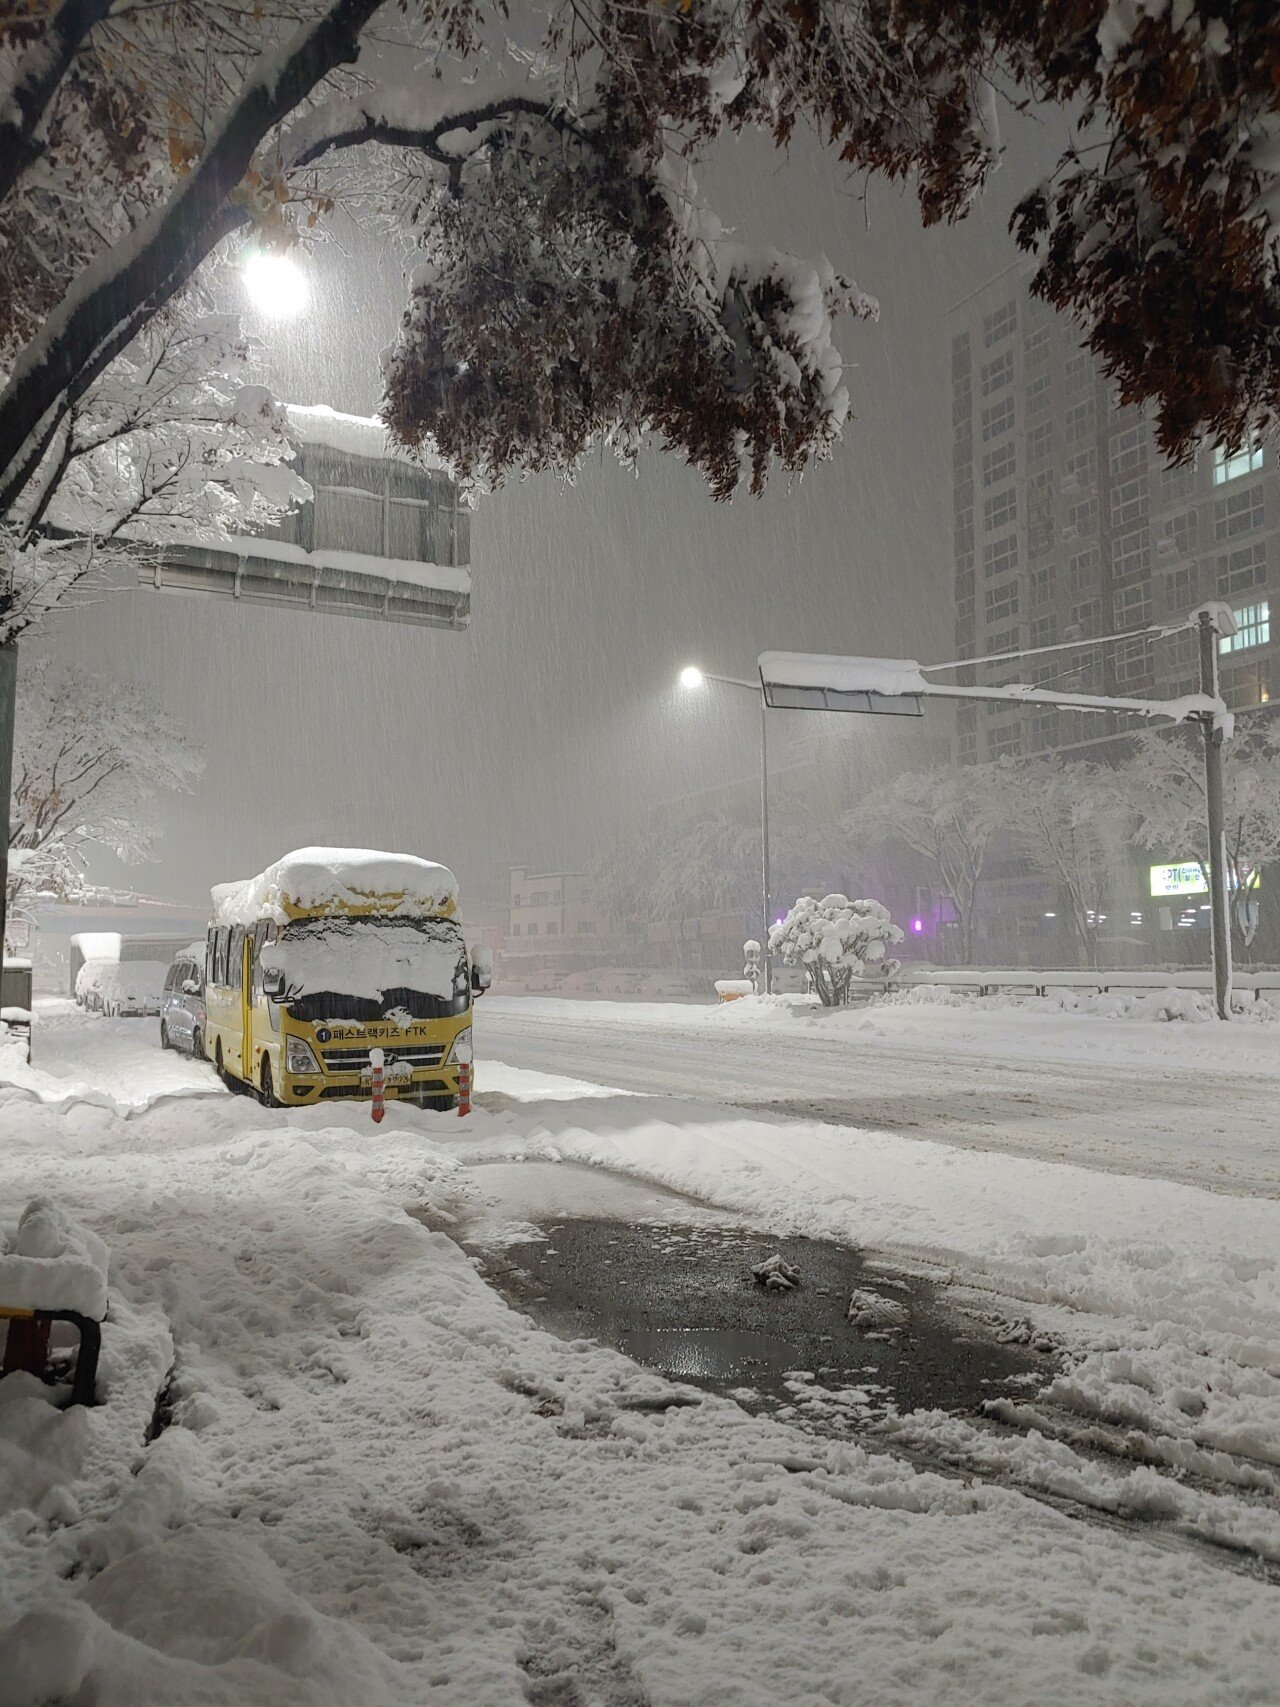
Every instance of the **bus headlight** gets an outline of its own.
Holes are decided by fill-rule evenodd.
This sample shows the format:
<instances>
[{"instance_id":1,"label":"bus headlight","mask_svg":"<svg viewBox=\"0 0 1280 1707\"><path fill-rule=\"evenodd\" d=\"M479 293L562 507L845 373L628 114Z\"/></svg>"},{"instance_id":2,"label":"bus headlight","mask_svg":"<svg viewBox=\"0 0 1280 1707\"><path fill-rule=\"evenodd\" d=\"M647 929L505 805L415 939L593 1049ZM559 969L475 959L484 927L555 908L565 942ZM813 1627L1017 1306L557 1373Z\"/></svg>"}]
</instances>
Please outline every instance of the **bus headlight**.
<instances>
[{"instance_id":1,"label":"bus headlight","mask_svg":"<svg viewBox=\"0 0 1280 1707\"><path fill-rule=\"evenodd\" d=\"M290 1073L320 1073L322 1068L313 1050L305 1039L290 1034L286 1036L286 1070Z\"/></svg>"},{"instance_id":2,"label":"bus headlight","mask_svg":"<svg viewBox=\"0 0 1280 1707\"><path fill-rule=\"evenodd\" d=\"M455 1065L473 1062L472 1045L472 1029L469 1025L458 1033L445 1055L443 1065Z\"/></svg>"}]
</instances>

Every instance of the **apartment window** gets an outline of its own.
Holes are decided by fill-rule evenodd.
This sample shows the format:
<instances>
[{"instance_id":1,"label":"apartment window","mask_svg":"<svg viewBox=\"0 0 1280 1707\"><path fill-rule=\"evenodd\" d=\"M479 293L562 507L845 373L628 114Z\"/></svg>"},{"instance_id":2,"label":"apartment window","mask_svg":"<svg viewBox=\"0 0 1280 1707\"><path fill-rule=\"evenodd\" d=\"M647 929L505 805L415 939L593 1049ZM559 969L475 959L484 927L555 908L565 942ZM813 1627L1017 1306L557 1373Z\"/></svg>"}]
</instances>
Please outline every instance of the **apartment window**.
<instances>
[{"instance_id":1,"label":"apartment window","mask_svg":"<svg viewBox=\"0 0 1280 1707\"><path fill-rule=\"evenodd\" d=\"M1033 464L1048 460L1051 456L1053 445L1054 422L1048 421L1039 424L1029 430L1027 436L1027 453L1028 461Z\"/></svg>"},{"instance_id":2,"label":"apartment window","mask_svg":"<svg viewBox=\"0 0 1280 1707\"><path fill-rule=\"evenodd\" d=\"M1000 400L995 404L983 410L983 441L988 442L992 439L1012 429L1015 421L1015 405L1013 397L1009 396Z\"/></svg>"},{"instance_id":3,"label":"apartment window","mask_svg":"<svg viewBox=\"0 0 1280 1707\"><path fill-rule=\"evenodd\" d=\"M1025 350L1028 358L1039 357L1042 353L1047 354L1051 337L1051 327L1048 322L1028 331L1025 341Z\"/></svg>"},{"instance_id":4,"label":"apartment window","mask_svg":"<svg viewBox=\"0 0 1280 1707\"><path fill-rule=\"evenodd\" d=\"M952 339L952 370L954 376L967 369L969 363L970 347L970 338L968 332L960 332Z\"/></svg>"},{"instance_id":5,"label":"apartment window","mask_svg":"<svg viewBox=\"0 0 1280 1707\"><path fill-rule=\"evenodd\" d=\"M1148 486L1147 477L1144 473L1116 485L1112 488L1110 497L1111 523L1114 529L1146 522L1148 513Z\"/></svg>"},{"instance_id":6,"label":"apartment window","mask_svg":"<svg viewBox=\"0 0 1280 1707\"><path fill-rule=\"evenodd\" d=\"M1051 374L1046 371L1031 379L1026 388L1026 393L1028 409L1031 414L1036 414L1048 407L1051 396Z\"/></svg>"},{"instance_id":7,"label":"apartment window","mask_svg":"<svg viewBox=\"0 0 1280 1707\"><path fill-rule=\"evenodd\" d=\"M1116 537L1113 542L1111 557L1113 574L1118 578L1150 574L1150 551L1148 530L1143 529Z\"/></svg>"},{"instance_id":8,"label":"apartment window","mask_svg":"<svg viewBox=\"0 0 1280 1707\"><path fill-rule=\"evenodd\" d=\"M1264 466L1263 448L1261 444L1244 448L1229 454L1220 447L1215 450L1213 462L1213 484L1220 485L1259 470Z\"/></svg>"},{"instance_id":9,"label":"apartment window","mask_svg":"<svg viewBox=\"0 0 1280 1707\"><path fill-rule=\"evenodd\" d=\"M1169 574L1164 580L1164 610L1184 615L1196 601L1196 566L1187 565Z\"/></svg>"},{"instance_id":10,"label":"apartment window","mask_svg":"<svg viewBox=\"0 0 1280 1707\"><path fill-rule=\"evenodd\" d=\"M1020 723L1014 723L993 728L988 733L988 750L992 758L998 758L1016 753L1021 745L1020 732Z\"/></svg>"},{"instance_id":11,"label":"apartment window","mask_svg":"<svg viewBox=\"0 0 1280 1707\"><path fill-rule=\"evenodd\" d=\"M1190 511L1184 511L1165 519L1160 526L1158 550L1162 556L1189 556L1195 545L1195 513Z\"/></svg>"},{"instance_id":12,"label":"apartment window","mask_svg":"<svg viewBox=\"0 0 1280 1707\"><path fill-rule=\"evenodd\" d=\"M1043 708L1036 711L1031 718L1029 726L1030 746L1033 751L1041 751L1054 746L1057 732L1057 714L1055 710Z\"/></svg>"},{"instance_id":13,"label":"apartment window","mask_svg":"<svg viewBox=\"0 0 1280 1707\"><path fill-rule=\"evenodd\" d=\"M1048 564L1030 569L1028 580L1030 601L1033 605L1046 603L1050 600L1052 592L1051 570Z\"/></svg>"},{"instance_id":14,"label":"apartment window","mask_svg":"<svg viewBox=\"0 0 1280 1707\"><path fill-rule=\"evenodd\" d=\"M1146 427L1140 423L1121 430L1113 434L1109 444L1109 465L1112 478L1119 479L1134 474L1145 467L1146 455Z\"/></svg>"},{"instance_id":15,"label":"apartment window","mask_svg":"<svg viewBox=\"0 0 1280 1707\"><path fill-rule=\"evenodd\" d=\"M1014 371L1014 350L1008 350L998 357L982 365L980 372L981 396L987 397L1012 383Z\"/></svg>"},{"instance_id":16,"label":"apartment window","mask_svg":"<svg viewBox=\"0 0 1280 1707\"><path fill-rule=\"evenodd\" d=\"M1056 615L1052 613L1032 620L1030 628L1030 643L1033 648L1052 646L1058 642L1058 624Z\"/></svg>"},{"instance_id":17,"label":"apartment window","mask_svg":"<svg viewBox=\"0 0 1280 1707\"><path fill-rule=\"evenodd\" d=\"M1074 538L1096 532L1098 507L1096 497L1092 496L1068 505L1065 529L1066 538Z\"/></svg>"},{"instance_id":18,"label":"apartment window","mask_svg":"<svg viewBox=\"0 0 1280 1707\"><path fill-rule=\"evenodd\" d=\"M1233 635L1220 637L1219 653L1236 653L1269 643L1270 637L1269 614L1269 601L1262 600L1232 611L1237 630Z\"/></svg>"},{"instance_id":19,"label":"apartment window","mask_svg":"<svg viewBox=\"0 0 1280 1707\"><path fill-rule=\"evenodd\" d=\"M984 527L988 532L1015 525L1017 513L1017 497L1015 488L1010 488L983 501Z\"/></svg>"},{"instance_id":20,"label":"apartment window","mask_svg":"<svg viewBox=\"0 0 1280 1707\"><path fill-rule=\"evenodd\" d=\"M1097 544L1074 554L1068 559L1068 590L1072 593L1082 593L1096 586L1098 580L1100 559Z\"/></svg>"},{"instance_id":21,"label":"apartment window","mask_svg":"<svg viewBox=\"0 0 1280 1707\"><path fill-rule=\"evenodd\" d=\"M1066 458L1063 465L1064 475L1064 489L1069 490L1078 489L1083 486L1091 487L1096 483L1097 465L1097 454L1096 447L1092 446L1077 452Z\"/></svg>"},{"instance_id":22,"label":"apartment window","mask_svg":"<svg viewBox=\"0 0 1280 1707\"><path fill-rule=\"evenodd\" d=\"M1166 503L1182 501L1193 496L1195 488L1195 465L1193 460L1185 464L1175 466L1169 465L1164 466L1161 472L1162 495Z\"/></svg>"},{"instance_id":23,"label":"apartment window","mask_svg":"<svg viewBox=\"0 0 1280 1707\"><path fill-rule=\"evenodd\" d=\"M519 922L514 922L511 927L511 935L518 938L521 934L521 926Z\"/></svg>"},{"instance_id":24,"label":"apartment window","mask_svg":"<svg viewBox=\"0 0 1280 1707\"><path fill-rule=\"evenodd\" d=\"M1150 624L1152 617L1152 599L1150 581L1142 581L1118 589L1115 595L1115 619L1118 627L1122 630L1137 628Z\"/></svg>"},{"instance_id":25,"label":"apartment window","mask_svg":"<svg viewBox=\"0 0 1280 1707\"><path fill-rule=\"evenodd\" d=\"M984 548L984 574L989 578L995 578L1006 573L1016 570L1018 561L1017 538L1014 533L1005 538L988 543Z\"/></svg>"},{"instance_id":26,"label":"apartment window","mask_svg":"<svg viewBox=\"0 0 1280 1707\"><path fill-rule=\"evenodd\" d=\"M985 654L990 655L1017 652L1020 648L1020 633L1017 626L987 634L985 645Z\"/></svg>"},{"instance_id":27,"label":"apartment window","mask_svg":"<svg viewBox=\"0 0 1280 1707\"><path fill-rule=\"evenodd\" d=\"M1131 688L1146 680L1150 674L1149 656L1151 643L1145 641L1131 641L1119 646L1116 659L1116 680L1121 687Z\"/></svg>"},{"instance_id":28,"label":"apartment window","mask_svg":"<svg viewBox=\"0 0 1280 1707\"><path fill-rule=\"evenodd\" d=\"M1267 541L1256 541L1217 559L1217 593L1224 598L1230 598L1265 585L1267 577Z\"/></svg>"},{"instance_id":29,"label":"apartment window","mask_svg":"<svg viewBox=\"0 0 1280 1707\"><path fill-rule=\"evenodd\" d=\"M975 731L960 732L957 739L957 755L959 763L975 763L977 756L977 736Z\"/></svg>"},{"instance_id":30,"label":"apartment window","mask_svg":"<svg viewBox=\"0 0 1280 1707\"><path fill-rule=\"evenodd\" d=\"M1088 351L1081 351L1068 359L1064 365L1064 379L1068 391L1080 391L1090 382L1093 372L1092 357Z\"/></svg>"},{"instance_id":31,"label":"apartment window","mask_svg":"<svg viewBox=\"0 0 1280 1707\"><path fill-rule=\"evenodd\" d=\"M983 486L991 486L1013 477L1016 471L1016 443L1010 439L982 457Z\"/></svg>"},{"instance_id":32,"label":"apartment window","mask_svg":"<svg viewBox=\"0 0 1280 1707\"><path fill-rule=\"evenodd\" d=\"M1016 330L1018 316L1016 300L1011 300L984 317L984 345L989 348Z\"/></svg>"},{"instance_id":33,"label":"apartment window","mask_svg":"<svg viewBox=\"0 0 1280 1707\"><path fill-rule=\"evenodd\" d=\"M577 927L578 934L595 934L596 925L593 920L578 920Z\"/></svg>"},{"instance_id":34,"label":"apartment window","mask_svg":"<svg viewBox=\"0 0 1280 1707\"><path fill-rule=\"evenodd\" d=\"M549 936L558 935L558 925L555 921L551 921L546 924L545 933Z\"/></svg>"},{"instance_id":35,"label":"apartment window","mask_svg":"<svg viewBox=\"0 0 1280 1707\"><path fill-rule=\"evenodd\" d=\"M1259 484L1214 500L1215 539L1221 541L1261 528L1265 524L1263 487Z\"/></svg>"},{"instance_id":36,"label":"apartment window","mask_svg":"<svg viewBox=\"0 0 1280 1707\"><path fill-rule=\"evenodd\" d=\"M953 478L966 479L970 477L973 451L972 438L966 437L955 441L953 448Z\"/></svg>"},{"instance_id":37,"label":"apartment window","mask_svg":"<svg viewBox=\"0 0 1280 1707\"><path fill-rule=\"evenodd\" d=\"M1065 440L1069 443L1088 436L1093 431L1095 422L1095 407L1091 397L1069 407L1064 414L1064 430Z\"/></svg>"},{"instance_id":38,"label":"apartment window","mask_svg":"<svg viewBox=\"0 0 1280 1707\"><path fill-rule=\"evenodd\" d=\"M1019 607L1019 595L1017 581L1012 581L997 587L990 588L985 592L984 603L985 620L989 625L993 622L1005 621L1018 615Z\"/></svg>"},{"instance_id":39,"label":"apartment window","mask_svg":"<svg viewBox=\"0 0 1280 1707\"><path fill-rule=\"evenodd\" d=\"M1075 604L1071 607L1070 618L1071 626L1080 631L1081 635L1094 633L1101 627L1101 601L1097 598L1090 598Z\"/></svg>"},{"instance_id":40,"label":"apartment window","mask_svg":"<svg viewBox=\"0 0 1280 1707\"><path fill-rule=\"evenodd\" d=\"M525 934L531 937L537 935L539 930L537 923L532 922L527 925Z\"/></svg>"}]
</instances>

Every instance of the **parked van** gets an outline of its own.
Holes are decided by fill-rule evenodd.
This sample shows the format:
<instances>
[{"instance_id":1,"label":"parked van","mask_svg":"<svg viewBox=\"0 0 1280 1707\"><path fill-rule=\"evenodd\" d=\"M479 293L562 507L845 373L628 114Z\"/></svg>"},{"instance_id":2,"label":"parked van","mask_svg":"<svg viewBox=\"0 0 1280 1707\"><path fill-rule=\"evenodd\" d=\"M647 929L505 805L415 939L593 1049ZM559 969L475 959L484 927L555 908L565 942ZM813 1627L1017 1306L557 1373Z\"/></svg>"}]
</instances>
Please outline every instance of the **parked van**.
<instances>
[{"instance_id":1,"label":"parked van","mask_svg":"<svg viewBox=\"0 0 1280 1707\"><path fill-rule=\"evenodd\" d=\"M205 1058L204 1043L206 1018L205 1005L205 944L197 941L175 959L167 974L161 1000L160 1042L162 1048L182 1050L200 1059Z\"/></svg>"},{"instance_id":2,"label":"parked van","mask_svg":"<svg viewBox=\"0 0 1280 1707\"><path fill-rule=\"evenodd\" d=\"M204 1049L227 1083L254 1090L266 1106L314 1104L324 1100L366 1098L372 1095L371 1050L383 1050L386 1096L438 1109L456 1106L459 1066L472 1060L472 1001L492 980L488 950L469 950L456 913L457 881L446 867L417 857L366 850L307 848L291 853L254 879L213 889L214 916L206 942Z\"/></svg>"}]
</instances>

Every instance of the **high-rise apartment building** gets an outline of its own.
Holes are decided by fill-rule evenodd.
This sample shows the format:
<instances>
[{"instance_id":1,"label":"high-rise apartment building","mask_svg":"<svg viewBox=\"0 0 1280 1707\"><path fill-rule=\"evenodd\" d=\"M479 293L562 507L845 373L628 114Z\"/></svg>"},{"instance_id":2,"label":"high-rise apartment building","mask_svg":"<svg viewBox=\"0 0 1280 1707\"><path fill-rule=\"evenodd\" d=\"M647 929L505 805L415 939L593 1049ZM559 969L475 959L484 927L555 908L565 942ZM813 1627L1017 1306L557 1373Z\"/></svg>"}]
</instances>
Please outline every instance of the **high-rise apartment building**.
<instances>
[{"instance_id":1,"label":"high-rise apartment building","mask_svg":"<svg viewBox=\"0 0 1280 1707\"><path fill-rule=\"evenodd\" d=\"M972 658L1131 631L1177 619L1212 597L1232 606L1237 634L1221 644L1223 697L1237 711L1262 705L1280 693L1280 482L1273 445L1245 450L1233 457L1203 451L1192 466L1167 466L1143 410L1117 407L1114 391L1069 321L1029 295L1021 265L1000 275L951 311L951 365L957 658ZM975 677L985 683L1030 680L1080 692L1166 697L1197 690L1197 637L1185 632L982 668ZM1074 746L1121 732L1135 720L1106 715L1014 706L961 704L957 722L958 757L965 761Z\"/></svg>"}]
</instances>

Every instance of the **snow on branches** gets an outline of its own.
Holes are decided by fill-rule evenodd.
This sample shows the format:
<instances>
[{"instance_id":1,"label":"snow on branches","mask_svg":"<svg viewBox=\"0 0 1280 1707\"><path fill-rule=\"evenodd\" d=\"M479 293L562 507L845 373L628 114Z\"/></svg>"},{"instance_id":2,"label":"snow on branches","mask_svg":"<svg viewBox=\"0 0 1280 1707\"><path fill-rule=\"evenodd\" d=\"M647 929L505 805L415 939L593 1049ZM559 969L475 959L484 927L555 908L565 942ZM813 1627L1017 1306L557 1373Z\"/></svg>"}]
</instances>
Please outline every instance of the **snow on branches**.
<instances>
[{"instance_id":1,"label":"snow on branches","mask_svg":"<svg viewBox=\"0 0 1280 1707\"><path fill-rule=\"evenodd\" d=\"M884 963L887 946L902 941L903 933L880 903L867 899L850 900L842 894L832 894L819 901L805 895L799 899L780 923L769 927L770 952L804 965L824 1006L842 1006L847 1000L852 977L867 963Z\"/></svg>"},{"instance_id":2,"label":"snow on branches","mask_svg":"<svg viewBox=\"0 0 1280 1707\"><path fill-rule=\"evenodd\" d=\"M135 561L170 541L213 544L233 534L270 527L310 490L287 466L294 453L285 412L262 386L247 382L252 350L235 317L205 312L185 298L154 320L64 416L32 483L0 529L0 641L18 635L87 574L123 559Z\"/></svg>"},{"instance_id":3,"label":"snow on branches","mask_svg":"<svg viewBox=\"0 0 1280 1707\"><path fill-rule=\"evenodd\" d=\"M1077 319L1126 400L1153 403L1163 450L1182 457L1208 436L1235 446L1280 409L1280 15L1272 0L888 0L717 0L620 6L609 0L532 0L515 29L494 0L293 0L268 9L194 0L154 8L67 0L0 23L0 369L0 513L13 509L85 391L233 231L281 246L319 228L337 201L374 210L425 246L387 386L387 421L408 446L434 435L462 469L488 481L515 467L571 469L590 443L608 439L626 455L648 433L693 461L719 496L827 452L849 409L830 322L874 306L821 261L799 262L730 243L695 191L693 174L717 136L754 128L784 146L798 125L812 126L848 170L914 180L925 222L962 217L997 159L994 87L1012 85L1065 109L1078 137L1051 181L1027 194L1014 217L1017 241L1039 257L1034 288Z\"/></svg>"},{"instance_id":4,"label":"snow on branches","mask_svg":"<svg viewBox=\"0 0 1280 1707\"><path fill-rule=\"evenodd\" d=\"M149 702L144 694L54 664L47 658L24 658L19 684L10 830L9 907L11 911L43 889L66 895L77 887L86 855L94 848L107 848L128 864L148 860L156 833L145 809L161 793L187 793L204 760L173 724L172 714Z\"/></svg>"}]
</instances>

